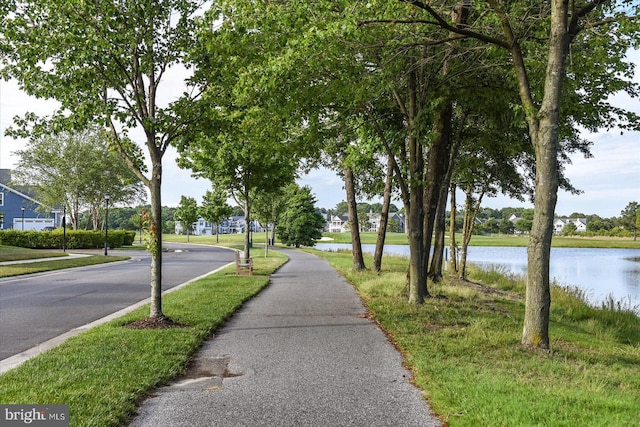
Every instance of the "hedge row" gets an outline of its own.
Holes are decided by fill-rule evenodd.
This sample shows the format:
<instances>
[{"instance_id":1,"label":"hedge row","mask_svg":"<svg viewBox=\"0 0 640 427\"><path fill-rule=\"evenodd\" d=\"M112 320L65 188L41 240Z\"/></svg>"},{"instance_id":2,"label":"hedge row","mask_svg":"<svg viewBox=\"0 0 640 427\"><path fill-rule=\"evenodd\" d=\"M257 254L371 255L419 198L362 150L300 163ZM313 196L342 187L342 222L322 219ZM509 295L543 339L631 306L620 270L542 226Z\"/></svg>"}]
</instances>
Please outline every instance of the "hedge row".
<instances>
[{"instance_id":1,"label":"hedge row","mask_svg":"<svg viewBox=\"0 0 640 427\"><path fill-rule=\"evenodd\" d=\"M52 231L32 231L0 230L0 244L4 245L36 249L62 249L64 233L62 229L57 229ZM92 249L103 248L105 239L104 231L66 230L66 248L71 249ZM134 243L136 231L114 230L108 232L108 244L109 248L116 248L124 246L130 246Z\"/></svg>"}]
</instances>

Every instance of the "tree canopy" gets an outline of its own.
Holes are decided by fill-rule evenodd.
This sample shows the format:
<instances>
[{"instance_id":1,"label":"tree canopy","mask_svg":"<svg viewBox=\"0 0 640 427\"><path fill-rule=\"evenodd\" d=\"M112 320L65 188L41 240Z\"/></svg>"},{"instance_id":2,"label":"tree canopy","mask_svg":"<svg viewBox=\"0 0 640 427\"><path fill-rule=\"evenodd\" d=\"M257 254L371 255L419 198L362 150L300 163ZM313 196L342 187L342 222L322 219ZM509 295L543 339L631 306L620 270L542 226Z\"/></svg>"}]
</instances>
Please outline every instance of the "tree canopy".
<instances>
[{"instance_id":1,"label":"tree canopy","mask_svg":"<svg viewBox=\"0 0 640 427\"><path fill-rule=\"evenodd\" d=\"M88 210L92 221L94 230L98 229L106 194L110 195L111 204L126 204L144 200L146 196L142 184L117 154L109 149L107 136L102 130L93 130L73 133L65 132L55 136L42 136L29 141L25 149L16 151L19 161L12 175L13 180L23 185L28 185L35 189L41 202L49 208L65 206L70 217L72 227L78 230L80 211Z\"/></svg>"},{"instance_id":2,"label":"tree canopy","mask_svg":"<svg viewBox=\"0 0 640 427\"><path fill-rule=\"evenodd\" d=\"M198 213L206 220L217 225L224 219L230 216L233 212L233 208L227 203L228 195L227 191L218 187L214 187L213 190L208 190L203 197L203 201ZM219 238L217 228L216 231L216 242Z\"/></svg>"},{"instance_id":3,"label":"tree canopy","mask_svg":"<svg viewBox=\"0 0 640 427\"><path fill-rule=\"evenodd\" d=\"M174 215L174 219L180 223L182 229L187 235L187 241L189 241L189 236L193 230L193 223L197 221L199 217L199 212L196 200L191 197L183 196L181 198L180 203Z\"/></svg>"},{"instance_id":4,"label":"tree canopy","mask_svg":"<svg viewBox=\"0 0 640 427\"><path fill-rule=\"evenodd\" d=\"M299 187L295 184L287 188L287 200L285 209L281 216L276 232L279 238L284 244L297 247L304 246L313 246L316 241L320 239L322 235L321 231L325 224L325 218L315 210L315 197L313 196L309 187Z\"/></svg>"},{"instance_id":5,"label":"tree canopy","mask_svg":"<svg viewBox=\"0 0 640 427\"><path fill-rule=\"evenodd\" d=\"M176 90L165 82L165 73L173 67L185 65L185 48L191 44L195 26L194 15L202 3L192 0L136 1L87 0L80 2L53 0L9 0L11 12L0 23L0 52L2 56L2 78L16 78L24 92L39 98L54 99L60 103L60 108L49 117L38 117L30 113L17 121L14 135L33 137L86 128L89 123L103 123L109 130L110 142L141 182L148 187L151 199L149 234L152 257L151 270L151 317L162 319L162 246L161 197L162 159L170 144L181 134L192 119L191 102L199 93L187 93L179 101L161 103L160 98L165 92ZM135 132L142 133L139 142L129 138Z\"/></svg>"},{"instance_id":6,"label":"tree canopy","mask_svg":"<svg viewBox=\"0 0 640 427\"><path fill-rule=\"evenodd\" d=\"M638 239L637 238L637 233L640 222L640 205L636 202L630 202L621 212L621 221L620 221L624 228L632 231L634 240Z\"/></svg>"}]
</instances>

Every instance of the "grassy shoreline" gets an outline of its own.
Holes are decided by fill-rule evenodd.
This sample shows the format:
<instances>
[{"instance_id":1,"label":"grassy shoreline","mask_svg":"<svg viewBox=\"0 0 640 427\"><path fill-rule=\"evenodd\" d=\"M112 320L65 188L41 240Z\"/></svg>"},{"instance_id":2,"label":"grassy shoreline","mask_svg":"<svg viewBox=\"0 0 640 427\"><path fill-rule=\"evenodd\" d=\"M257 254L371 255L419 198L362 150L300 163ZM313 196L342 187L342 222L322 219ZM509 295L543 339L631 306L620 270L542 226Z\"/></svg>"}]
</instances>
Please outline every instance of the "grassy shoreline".
<instances>
[{"instance_id":1,"label":"grassy shoreline","mask_svg":"<svg viewBox=\"0 0 640 427\"><path fill-rule=\"evenodd\" d=\"M383 260L383 273L351 271L351 254L311 251L326 259L357 289L370 311L404 355L406 365L413 371L415 384L423 390L434 411L450 426L548 425L569 426L597 426L601 425L636 426L640 419L640 407L637 396L640 384L637 368L640 364L640 319L631 312L619 311L613 306L603 310L590 307L569 290L554 286L552 293L551 353L533 352L521 346L520 341L524 311L524 283L518 278L472 269L471 283L449 278L437 285L429 284L433 297L418 307L408 304L404 292L406 276L406 259L390 257Z\"/></svg>"},{"instance_id":2,"label":"grassy shoreline","mask_svg":"<svg viewBox=\"0 0 640 427\"><path fill-rule=\"evenodd\" d=\"M635 241L631 238L597 237L585 237L577 236L573 237L559 236L553 236L552 247L597 248L623 248L640 249L640 240ZM243 235L234 234L232 235L208 236L194 236L170 235L163 235L163 242L170 242L191 243L228 245L233 244L243 244ZM504 235L494 235L490 236L472 236L470 246L513 246L526 247L529 241L528 236ZM351 243L351 233L323 233L323 240L318 243ZM408 245L407 236L402 233L387 233L385 244L390 244ZM376 244L377 233L366 232L361 234L362 244ZM258 244L254 251L260 252L265 241L265 236L261 233L254 233L252 238L254 243ZM461 238L458 234L457 241L461 243Z\"/></svg>"},{"instance_id":3,"label":"grassy shoreline","mask_svg":"<svg viewBox=\"0 0 640 427\"><path fill-rule=\"evenodd\" d=\"M635 241L631 238L599 237L567 236L553 236L552 243L552 247L575 248L631 248L640 249L640 240ZM524 235L492 235L488 236L478 235L473 235L469 246L507 246L524 247L528 246L529 240L528 236ZM351 243L351 237L349 233L323 233L323 237L332 240L327 240L326 243ZM406 235L401 233L388 233L384 244L408 244ZM361 233L361 239L363 244L376 244L377 233ZM461 235L456 235L456 242L462 241ZM445 237L448 245L449 238Z\"/></svg>"}]
</instances>

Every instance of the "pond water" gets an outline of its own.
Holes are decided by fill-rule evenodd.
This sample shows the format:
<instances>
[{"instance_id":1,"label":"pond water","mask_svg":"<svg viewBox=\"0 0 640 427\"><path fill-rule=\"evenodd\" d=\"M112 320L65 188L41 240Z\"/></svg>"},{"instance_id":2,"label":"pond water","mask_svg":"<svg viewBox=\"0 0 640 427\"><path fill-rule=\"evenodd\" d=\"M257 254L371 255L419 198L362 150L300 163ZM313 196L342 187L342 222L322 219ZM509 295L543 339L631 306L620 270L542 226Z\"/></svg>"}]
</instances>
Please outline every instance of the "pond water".
<instances>
[{"instance_id":1,"label":"pond water","mask_svg":"<svg viewBox=\"0 0 640 427\"><path fill-rule=\"evenodd\" d=\"M593 304L598 305L610 295L625 306L640 308L640 249L563 248L551 248L550 275L559 285L578 287L585 291ZM510 272L521 275L527 275L527 247L489 247L473 246L468 248L468 261L485 269L500 266ZM409 256L409 247L405 245L385 245L385 254ZM350 244L317 243L315 248L327 251L352 248ZM373 253L376 245L363 245L363 251Z\"/></svg>"}]
</instances>

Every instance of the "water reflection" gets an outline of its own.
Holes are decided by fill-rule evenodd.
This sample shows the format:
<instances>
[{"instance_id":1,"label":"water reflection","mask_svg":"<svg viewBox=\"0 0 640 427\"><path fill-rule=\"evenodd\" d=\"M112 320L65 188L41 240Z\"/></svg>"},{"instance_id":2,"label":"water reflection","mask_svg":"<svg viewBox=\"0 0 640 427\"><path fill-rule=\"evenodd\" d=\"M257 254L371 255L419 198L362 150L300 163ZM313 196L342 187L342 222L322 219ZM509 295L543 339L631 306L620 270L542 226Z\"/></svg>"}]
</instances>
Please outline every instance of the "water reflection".
<instances>
[{"instance_id":1,"label":"water reflection","mask_svg":"<svg viewBox=\"0 0 640 427\"><path fill-rule=\"evenodd\" d=\"M585 291L593 303L598 305L610 295L616 300L632 306L640 306L640 249L565 248L552 248L551 254L550 275L558 284L578 287ZM498 265L515 274L525 275L527 270L527 249L523 247L475 247L469 247L468 261L486 269ZM408 245L385 245L385 254L408 256L409 250ZM321 250L351 249L351 244L341 244L319 243L315 247ZM363 251L373 253L376 245L363 245Z\"/></svg>"}]
</instances>

